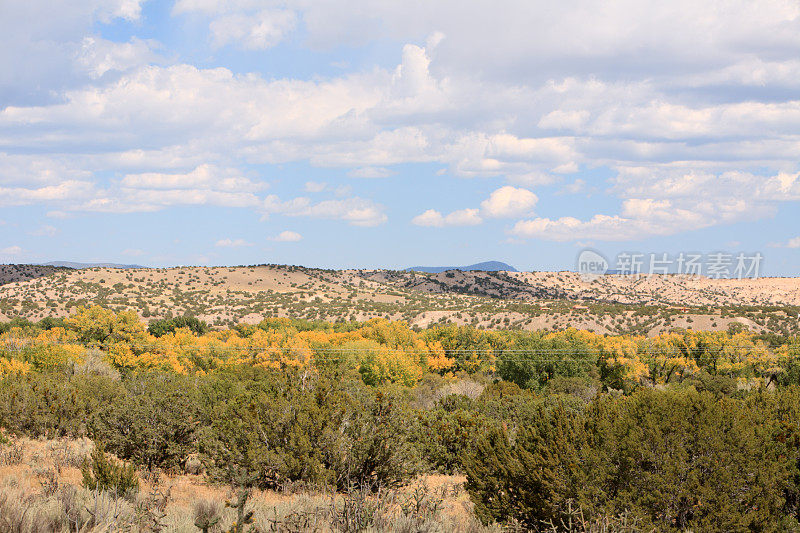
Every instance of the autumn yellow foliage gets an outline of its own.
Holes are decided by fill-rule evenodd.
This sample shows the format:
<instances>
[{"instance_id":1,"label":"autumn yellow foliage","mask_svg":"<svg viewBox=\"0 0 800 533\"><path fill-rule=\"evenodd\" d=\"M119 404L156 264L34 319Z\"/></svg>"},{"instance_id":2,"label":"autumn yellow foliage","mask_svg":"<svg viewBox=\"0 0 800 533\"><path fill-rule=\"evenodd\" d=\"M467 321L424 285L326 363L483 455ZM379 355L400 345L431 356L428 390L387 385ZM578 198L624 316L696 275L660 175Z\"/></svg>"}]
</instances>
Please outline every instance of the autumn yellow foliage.
<instances>
[{"instance_id":1,"label":"autumn yellow foliage","mask_svg":"<svg viewBox=\"0 0 800 533\"><path fill-rule=\"evenodd\" d=\"M510 352L524 350L522 333L481 331L467 326L440 326L417 332L404 322L375 319L359 324L340 328L330 324L302 325L287 319L268 318L259 324L197 334L186 327L155 337L132 311L116 312L97 306L80 309L66 320L66 328L55 327L47 330L12 328L0 336L0 375L82 364L90 352L101 353L105 361L121 372L156 369L184 374L203 374L226 366L249 365L271 368L305 368L335 364L348 366L360 372L366 383L377 384L391 382L413 385L426 373L451 374L457 372L494 372L496 364ZM772 379L800 356L797 347L784 346L773 349L746 332L732 333L687 332L667 333L655 337L605 336L575 329L539 334L539 339L552 346L581 347L583 357L596 361L608 386L627 389L682 381L703 371L747 380Z\"/></svg>"}]
</instances>

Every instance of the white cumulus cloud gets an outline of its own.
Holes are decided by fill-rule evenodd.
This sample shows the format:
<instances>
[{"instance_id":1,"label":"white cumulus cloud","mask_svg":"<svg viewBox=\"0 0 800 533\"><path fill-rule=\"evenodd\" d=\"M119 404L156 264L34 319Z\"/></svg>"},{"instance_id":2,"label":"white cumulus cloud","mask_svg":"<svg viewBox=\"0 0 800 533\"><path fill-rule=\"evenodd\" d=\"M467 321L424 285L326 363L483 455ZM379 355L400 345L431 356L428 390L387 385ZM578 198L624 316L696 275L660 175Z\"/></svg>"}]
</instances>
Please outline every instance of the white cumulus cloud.
<instances>
[{"instance_id":1,"label":"white cumulus cloud","mask_svg":"<svg viewBox=\"0 0 800 533\"><path fill-rule=\"evenodd\" d=\"M271 239L272 240L278 242L297 242L302 240L302 235L296 232L288 230L285 230L280 233Z\"/></svg>"},{"instance_id":2,"label":"white cumulus cloud","mask_svg":"<svg viewBox=\"0 0 800 533\"><path fill-rule=\"evenodd\" d=\"M783 243L769 243L768 246L775 248L784 248L795 249L800 248L800 236L789 239L789 240Z\"/></svg>"},{"instance_id":3,"label":"white cumulus cloud","mask_svg":"<svg viewBox=\"0 0 800 533\"><path fill-rule=\"evenodd\" d=\"M243 247L252 246L252 243L240 238L234 239L227 238L219 240L215 243L215 246L220 247Z\"/></svg>"},{"instance_id":4,"label":"white cumulus cloud","mask_svg":"<svg viewBox=\"0 0 800 533\"><path fill-rule=\"evenodd\" d=\"M208 55L238 53L233 48L264 50L281 43L324 54L378 42L397 42L393 64L367 65L285 76L188 63L180 54L138 36L118 42L98 36L97 24L142 20L141 0L68 2L5 2L0 19L0 103L0 206L42 205L58 216L83 211L148 212L180 205L217 205L285 215L341 220L357 226L378 226L387 220L384 207L362 196L360 181L331 200L265 198L264 181L243 170L297 162L348 173L352 177L389 177L397 164L427 164L446 169L445 179L483 177L527 188L570 179L563 191L596 190L623 204L619 213L573 213L566 207L550 218L535 218L536 194L497 192L449 214L430 209L413 220L427 226L475 225L487 218L520 217L514 235L553 238L634 239L771 216L781 204L800 201L797 154L800 147L800 5L783 0L700 2L643 0L553 2L504 0L493 6L447 0L424 6L401 1L262 2L255 0L176 0L169 23L195 25L207 33ZM602 169L597 173L564 178L583 169Z\"/></svg>"},{"instance_id":5,"label":"white cumulus cloud","mask_svg":"<svg viewBox=\"0 0 800 533\"><path fill-rule=\"evenodd\" d=\"M504 186L492 192L488 199L484 200L481 204L482 211L487 217L506 218L521 216L529 214L538 201L538 197L532 192L526 189L509 186Z\"/></svg>"},{"instance_id":6,"label":"white cumulus cloud","mask_svg":"<svg viewBox=\"0 0 800 533\"><path fill-rule=\"evenodd\" d=\"M31 232L32 235L37 236L41 236L52 237L58 234L60 230L54 226L50 225L43 225Z\"/></svg>"},{"instance_id":7,"label":"white cumulus cloud","mask_svg":"<svg viewBox=\"0 0 800 533\"><path fill-rule=\"evenodd\" d=\"M274 46L283 40L287 34L293 30L296 23L296 15L293 11L285 10L263 10L254 13L242 14L237 13L219 17L212 21L209 26L214 47L220 47L230 43L235 43L245 49L256 50L263 50Z\"/></svg>"},{"instance_id":8,"label":"white cumulus cloud","mask_svg":"<svg viewBox=\"0 0 800 533\"><path fill-rule=\"evenodd\" d=\"M283 202L277 195L268 195L263 202L263 210L266 215L273 213L294 216L343 220L355 226L370 227L381 225L388 220L382 206L369 200L358 197L322 201L314 203L307 197L297 197Z\"/></svg>"},{"instance_id":9,"label":"white cumulus cloud","mask_svg":"<svg viewBox=\"0 0 800 533\"><path fill-rule=\"evenodd\" d=\"M444 216L438 211L430 209L412 219L412 223L416 225L432 227L461 226L472 226L480 224L484 221L480 216L478 209L465 209L454 211Z\"/></svg>"},{"instance_id":10,"label":"white cumulus cloud","mask_svg":"<svg viewBox=\"0 0 800 533\"><path fill-rule=\"evenodd\" d=\"M384 178L388 177L392 175L392 173L389 169L381 167L363 167L355 169L348 172L348 176L352 177L361 178Z\"/></svg>"},{"instance_id":11,"label":"white cumulus cloud","mask_svg":"<svg viewBox=\"0 0 800 533\"><path fill-rule=\"evenodd\" d=\"M305 183L304 189L308 192L314 193L318 193L324 191L328 187L328 183L322 182L309 181Z\"/></svg>"},{"instance_id":12,"label":"white cumulus cloud","mask_svg":"<svg viewBox=\"0 0 800 533\"><path fill-rule=\"evenodd\" d=\"M11 256L18 256L23 254L24 250L19 246L15 245L0 249L0 254Z\"/></svg>"}]
</instances>

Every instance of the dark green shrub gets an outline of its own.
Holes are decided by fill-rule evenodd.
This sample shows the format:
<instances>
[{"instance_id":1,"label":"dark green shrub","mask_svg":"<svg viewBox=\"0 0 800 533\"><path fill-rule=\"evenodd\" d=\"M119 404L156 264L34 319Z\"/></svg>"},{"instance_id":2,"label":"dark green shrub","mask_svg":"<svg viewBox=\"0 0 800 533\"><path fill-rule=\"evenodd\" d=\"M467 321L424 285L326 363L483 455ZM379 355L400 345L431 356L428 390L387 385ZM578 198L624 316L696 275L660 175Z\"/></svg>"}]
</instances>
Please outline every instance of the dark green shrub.
<instances>
[{"instance_id":1,"label":"dark green shrub","mask_svg":"<svg viewBox=\"0 0 800 533\"><path fill-rule=\"evenodd\" d=\"M63 318L51 317L45 317L35 324L37 327L44 330L49 330L58 327L66 329L68 327L66 323Z\"/></svg>"},{"instance_id":2,"label":"dark green shrub","mask_svg":"<svg viewBox=\"0 0 800 533\"><path fill-rule=\"evenodd\" d=\"M512 382L523 388L539 389L555 377L579 377L586 376L596 368L597 356L594 350L584 341L579 338L558 337L549 339L546 334L538 333L531 334L527 333L515 335L508 349L501 352L497 366L498 375L504 380Z\"/></svg>"},{"instance_id":3,"label":"dark green shrub","mask_svg":"<svg viewBox=\"0 0 800 533\"><path fill-rule=\"evenodd\" d=\"M587 435L579 418L563 407L551 410L540 407L534 424L523 427L513 437L505 427L491 428L485 435L477 437L474 452L465 458L467 481L466 487L475 505L476 515L485 522L516 520L527 528L535 530L544 527L548 521L557 522L568 501L577 497L577 489L585 483L585 474L580 467L582 452L586 449Z\"/></svg>"},{"instance_id":4,"label":"dark green shrub","mask_svg":"<svg viewBox=\"0 0 800 533\"><path fill-rule=\"evenodd\" d=\"M198 412L195 386L188 378L170 373L153 372L132 375L124 382L125 390L113 403L105 406L91 421L91 435L117 456L149 469L156 467L170 469L181 469L189 455L195 451L195 433L198 423Z\"/></svg>"},{"instance_id":5,"label":"dark green shrub","mask_svg":"<svg viewBox=\"0 0 800 533\"><path fill-rule=\"evenodd\" d=\"M343 425L338 428L339 434L326 443L326 454L331 468L335 474L336 484L340 491L352 486L391 487L400 485L415 475L419 467L419 460L409 438L412 421L403 397L395 392L387 390L366 390L356 399L355 410L348 412Z\"/></svg>"},{"instance_id":6,"label":"dark green shrub","mask_svg":"<svg viewBox=\"0 0 800 533\"><path fill-rule=\"evenodd\" d=\"M488 418L504 422L512 428L533 423L539 416L540 409L545 407L551 408L557 405L565 404L571 409L580 411L584 408L584 404L576 398L559 399L555 397L543 396L526 389L524 390L512 383L502 381L488 386L474 402L474 409Z\"/></svg>"},{"instance_id":7,"label":"dark green shrub","mask_svg":"<svg viewBox=\"0 0 800 533\"><path fill-rule=\"evenodd\" d=\"M178 317L164 319L151 322L148 326L148 332L155 337L160 337L166 334L175 332L175 330L182 328L187 328L197 335L203 335L208 331L209 327L205 322L192 316L182 316Z\"/></svg>"},{"instance_id":8,"label":"dark green shrub","mask_svg":"<svg viewBox=\"0 0 800 533\"><path fill-rule=\"evenodd\" d=\"M105 491L121 497L129 497L139 491L139 481L133 465L125 465L108 457L101 445L96 445L90 457L86 459L81 467L82 479L82 485L90 490Z\"/></svg>"},{"instance_id":9,"label":"dark green shrub","mask_svg":"<svg viewBox=\"0 0 800 533\"><path fill-rule=\"evenodd\" d=\"M594 380L586 376L578 377L569 377L559 376L550 380L547 385L546 389L547 395L567 395L581 400L588 403L593 399L602 388L602 383L598 380Z\"/></svg>"},{"instance_id":10,"label":"dark green shrub","mask_svg":"<svg viewBox=\"0 0 800 533\"><path fill-rule=\"evenodd\" d=\"M438 407L448 412L454 412L458 410L473 410L475 402L468 397L460 394L448 394L437 401Z\"/></svg>"},{"instance_id":11,"label":"dark green shrub","mask_svg":"<svg viewBox=\"0 0 800 533\"><path fill-rule=\"evenodd\" d=\"M536 423L521 428L516 435L498 429L479 439L475 452L467 461L468 487L478 515L483 521L516 519L529 528L540 528L548 522L559 524L569 504L577 505L589 516L617 516L628 513L646 526L705 531L774 530L786 516L784 507L797 467L797 453L782 435L774 410L766 400L745 402L731 399L717 399L711 394L689 390L681 392L642 391L628 398L595 400L583 414L562 408L542 410Z\"/></svg>"},{"instance_id":12,"label":"dark green shrub","mask_svg":"<svg viewBox=\"0 0 800 533\"><path fill-rule=\"evenodd\" d=\"M479 400L494 400L520 396L526 393L515 383L507 381L498 381L487 386L480 395Z\"/></svg>"},{"instance_id":13,"label":"dark green shrub","mask_svg":"<svg viewBox=\"0 0 800 533\"><path fill-rule=\"evenodd\" d=\"M413 450L406 436L410 418L400 396L371 390L353 375L348 379L312 374L307 371L279 372L247 367L213 376L204 385L202 395L204 418L200 441L200 452L212 479L267 488L277 486L286 481L300 481L345 487L352 483L397 484L414 470Z\"/></svg>"},{"instance_id":14,"label":"dark green shrub","mask_svg":"<svg viewBox=\"0 0 800 533\"><path fill-rule=\"evenodd\" d=\"M427 463L431 469L444 473L450 474L463 471L463 460L473 453L477 435L481 435L487 432L489 428L498 425L496 421L492 421L474 411L465 409L456 409L452 410L442 407L432 410L419 412L417 423L414 429L413 439L422 457Z\"/></svg>"},{"instance_id":15,"label":"dark green shrub","mask_svg":"<svg viewBox=\"0 0 800 533\"><path fill-rule=\"evenodd\" d=\"M70 376L60 372L32 372L27 374L7 375L0 379L0 426L14 433L35 438L43 436L50 438L67 436L74 437L84 436L87 432L87 420L91 419L97 412L113 404L121 392L120 385L108 377L89 375L78 375Z\"/></svg>"},{"instance_id":16,"label":"dark green shrub","mask_svg":"<svg viewBox=\"0 0 800 533\"><path fill-rule=\"evenodd\" d=\"M701 371L698 376L687 384L693 385L698 391L703 392L707 391L713 394L718 398L735 394L737 390L737 379L723 375L717 375L711 374L705 371Z\"/></svg>"},{"instance_id":17,"label":"dark green shrub","mask_svg":"<svg viewBox=\"0 0 800 533\"><path fill-rule=\"evenodd\" d=\"M322 463L320 447L316 445L323 437L335 415L330 410L334 405L329 406L319 403L283 372L271 372L261 369L244 367L233 371L221 372L209 378L202 390L203 421L199 444L201 455L211 479L250 486L275 487L284 481L296 479L317 482L329 481Z\"/></svg>"},{"instance_id":18,"label":"dark green shrub","mask_svg":"<svg viewBox=\"0 0 800 533\"><path fill-rule=\"evenodd\" d=\"M24 329L34 328L35 324L27 319L17 316L15 316L7 322L0 322L0 334L4 333L16 327Z\"/></svg>"}]
</instances>

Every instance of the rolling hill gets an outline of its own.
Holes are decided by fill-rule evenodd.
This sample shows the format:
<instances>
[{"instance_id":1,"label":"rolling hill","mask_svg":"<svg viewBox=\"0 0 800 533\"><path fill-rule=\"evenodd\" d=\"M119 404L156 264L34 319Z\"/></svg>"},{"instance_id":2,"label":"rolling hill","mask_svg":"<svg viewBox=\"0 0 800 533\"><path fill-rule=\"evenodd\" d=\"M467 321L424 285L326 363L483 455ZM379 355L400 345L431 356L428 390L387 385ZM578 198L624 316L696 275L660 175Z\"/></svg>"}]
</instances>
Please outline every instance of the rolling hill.
<instances>
[{"instance_id":1,"label":"rolling hill","mask_svg":"<svg viewBox=\"0 0 800 533\"><path fill-rule=\"evenodd\" d=\"M439 273L451 270L464 271L499 271L518 272L518 270L509 264L497 261L488 261L465 266L441 267L434 267L418 266L406 268L405 271L411 271L431 273Z\"/></svg>"},{"instance_id":2,"label":"rolling hill","mask_svg":"<svg viewBox=\"0 0 800 533\"><path fill-rule=\"evenodd\" d=\"M44 263L44 266L50 266L70 268L74 269L97 268L95 267L124 269L139 268L148 268L141 265L131 264L101 263L88 263L64 261L51 261L53 262Z\"/></svg>"},{"instance_id":3,"label":"rolling hill","mask_svg":"<svg viewBox=\"0 0 800 533\"><path fill-rule=\"evenodd\" d=\"M765 278L754 280L721 280L664 275L645 276L638 279L608 275L587 283L575 272L446 271L437 273L382 270L326 270L284 265L261 265L245 267L190 267L131 269L92 268L79 270L27 265L3 265L0 269L0 321L19 316L35 320L48 316L66 316L80 306L99 304L116 310L133 309L146 320L190 313L216 325L259 322L265 315L331 321L365 320L378 317L406 321L418 327L449 323L468 324L487 329L559 329L574 327L604 333L658 333L676 328L723 330L736 323L757 331L783 333L799 332L800 278Z\"/></svg>"}]
</instances>

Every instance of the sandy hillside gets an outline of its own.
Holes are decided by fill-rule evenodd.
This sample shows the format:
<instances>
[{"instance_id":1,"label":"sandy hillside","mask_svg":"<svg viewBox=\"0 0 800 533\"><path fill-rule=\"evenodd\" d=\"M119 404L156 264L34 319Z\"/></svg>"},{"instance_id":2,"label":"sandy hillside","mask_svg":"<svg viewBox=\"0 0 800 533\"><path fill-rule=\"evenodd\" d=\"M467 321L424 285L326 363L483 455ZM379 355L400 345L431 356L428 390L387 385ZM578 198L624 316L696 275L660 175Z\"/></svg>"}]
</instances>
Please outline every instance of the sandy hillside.
<instances>
[{"instance_id":1,"label":"sandy hillside","mask_svg":"<svg viewBox=\"0 0 800 533\"><path fill-rule=\"evenodd\" d=\"M721 280L664 275L640 277L605 276L586 283L575 272L468 272L452 271L435 274L381 270L347 270L337 271L274 265L246 267L180 267L165 269L122 269L96 268L77 270L19 265L0 265L0 320L20 316L36 321L46 316L65 316L81 305L99 304L119 310L132 308L146 320L189 313L219 325L235 322L259 322L265 315L328 320L361 320L377 317L405 320L421 327L447 322L491 328L556 329L572 326L604 333L656 333L679 327L714 330L725 329L735 322L754 330L788 333L798 330L797 313L800 302L800 278L765 278L754 280Z\"/></svg>"}]
</instances>

